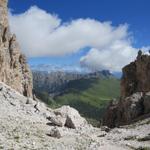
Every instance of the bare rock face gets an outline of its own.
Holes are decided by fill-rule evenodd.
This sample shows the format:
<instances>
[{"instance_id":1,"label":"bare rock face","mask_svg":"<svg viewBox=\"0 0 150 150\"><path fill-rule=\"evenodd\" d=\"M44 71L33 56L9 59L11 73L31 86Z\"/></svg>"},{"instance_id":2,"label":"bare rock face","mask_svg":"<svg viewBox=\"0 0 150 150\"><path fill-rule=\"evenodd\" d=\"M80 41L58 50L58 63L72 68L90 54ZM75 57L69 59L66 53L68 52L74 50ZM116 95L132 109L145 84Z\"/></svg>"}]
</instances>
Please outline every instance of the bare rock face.
<instances>
[{"instance_id":1,"label":"bare rock face","mask_svg":"<svg viewBox=\"0 0 150 150\"><path fill-rule=\"evenodd\" d=\"M13 88L22 94L29 97L32 97L32 76L28 66L27 65L25 56L22 54L21 54L19 45L16 39L16 36L11 34L10 31L8 23L7 6L7 0L0 0L0 80Z\"/></svg>"},{"instance_id":2,"label":"bare rock face","mask_svg":"<svg viewBox=\"0 0 150 150\"><path fill-rule=\"evenodd\" d=\"M150 91L150 56L148 55L142 55L142 53L140 50L139 52L136 60L123 68L123 74L121 84L121 95L122 97L126 97L131 95L136 92L146 92Z\"/></svg>"},{"instance_id":3,"label":"bare rock face","mask_svg":"<svg viewBox=\"0 0 150 150\"><path fill-rule=\"evenodd\" d=\"M127 97L123 99L121 99L117 102L112 102L109 106L106 115L104 119L104 124L110 126L108 127L113 127L131 123L136 119L141 116L145 114L146 110L148 109L147 106L144 106L144 101L146 97L142 92L137 92L139 93L135 93L129 97ZM150 96L146 98L150 100Z\"/></svg>"},{"instance_id":4,"label":"bare rock face","mask_svg":"<svg viewBox=\"0 0 150 150\"><path fill-rule=\"evenodd\" d=\"M107 109L106 114L104 117L104 125L111 127L119 126L120 125L129 124L145 116L147 117L150 112L150 62L150 56L148 55L142 55L142 51L139 51L138 54L137 59L133 62L123 68L123 76L121 82L121 96L120 100L113 102L111 102Z\"/></svg>"}]
</instances>

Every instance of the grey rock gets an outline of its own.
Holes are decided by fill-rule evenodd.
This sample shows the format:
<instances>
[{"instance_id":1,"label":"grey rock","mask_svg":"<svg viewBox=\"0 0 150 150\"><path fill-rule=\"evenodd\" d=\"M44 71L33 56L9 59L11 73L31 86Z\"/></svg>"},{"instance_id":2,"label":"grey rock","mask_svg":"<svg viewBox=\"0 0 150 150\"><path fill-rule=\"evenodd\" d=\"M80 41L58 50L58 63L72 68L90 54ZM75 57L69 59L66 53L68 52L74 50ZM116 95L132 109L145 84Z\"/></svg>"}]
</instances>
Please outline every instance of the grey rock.
<instances>
[{"instance_id":1,"label":"grey rock","mask_svg":"<svg viewBox=\"0 0 150 150\"><path fill-rule=\"evenodd\" d=\"M110 104L104 117L104 125L108 125L109 127L113 127L131 123L138 120L142 117L147 117L148 115L146 114L150 114L150 92L149 94L150 88L150 70L149 72L150 64L150 56L142 54L140 50L139 52L136 60L123 68L123 75L121 81L121 97L116 103L112 102Z\"/></svg>"},{"instance_id":2,"label":"grey rock","mask_svg":"<svg viewBox=\"0 0 150 150\"><path fill-rule=\"evenodd\" d=\"M49 136L57 138L61 138L62 137L62 133L61 133L60 129L57 128L57 127L53 127L55 128L52 128L49 134Z\"/></svg>"},{"instance_id":3,"label":"grey rock","mask_svg":"<svg viewBox=\"0 0 150 150\"><path fill-rule=\"evenodd\" d=\"M56 116L47 117L49 118L47 119L51 121L50 122L54 125L62 127L65 125L66 120L67 119L59 115Z\"/></svg>"},{"instance_id":4,"label":"grey rock","mask_svg":"<svg viewBox=\"0 0 150 150\"><path fill-rule=\"evenodd\" d=\"M56 114L60 114L61 117L65 119L62 120L66 122L63 123L65 123L64 125L69 128L74 128L72 129L80 128L84 127L88 125L87 121L82 117L81 117L79 113L76 109L72 108L69 106L62 106L61 108L54 110L55 115Z\"/></svg>"}]
</instances>

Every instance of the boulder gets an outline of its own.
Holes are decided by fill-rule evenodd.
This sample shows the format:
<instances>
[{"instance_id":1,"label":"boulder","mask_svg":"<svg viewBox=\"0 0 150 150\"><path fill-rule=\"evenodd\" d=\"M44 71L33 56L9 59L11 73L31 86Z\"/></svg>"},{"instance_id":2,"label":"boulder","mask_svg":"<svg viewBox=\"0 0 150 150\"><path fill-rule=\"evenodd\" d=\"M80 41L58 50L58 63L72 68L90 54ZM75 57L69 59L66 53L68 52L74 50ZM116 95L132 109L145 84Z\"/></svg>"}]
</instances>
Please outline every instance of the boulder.
<instances>
[{"instance_id":1,"label":"boulder","mask_svg":"<svg viewBox=\"0 0 150 150\"><path fill-rule=\"evenodd\" d=\"M79 113L76 109L72 108L69 106L63 106L59 108L54 110L54 114L46 118L50 121L50 123L53 125L62 127L65 126L69 128L73 128L74 129L84 127L88 124L86 120L84 119L86 118L81 117Z\"/></svg>"},{"instance_id":2,"label":"boulder","mask_svg":"<svg viewBox=\"0 0 150 150\"><path fill-rule=\"evenodd\" d=\"M63 136L62 132L59 128L55 127L51 129L49 135L50 136L56 138L61 138Z\"/></svg>"},{"instance_id":3,"label":"boulder","mask_svg":"<svg viewBox=\"0 0 150 150\"><path fill-rule=\"evenodd\" d=\"M63 116L61 117L64 118L65 122L65 124L64 124L66 127L75 129L81 127L85 127L83 126L87 125L87 120L86 122L85 118L81 117L79 113L76 109L72 108L69 106L63 106L60 108L55 110L54 113L57 115Z\"/></svg>"}]
</instances>

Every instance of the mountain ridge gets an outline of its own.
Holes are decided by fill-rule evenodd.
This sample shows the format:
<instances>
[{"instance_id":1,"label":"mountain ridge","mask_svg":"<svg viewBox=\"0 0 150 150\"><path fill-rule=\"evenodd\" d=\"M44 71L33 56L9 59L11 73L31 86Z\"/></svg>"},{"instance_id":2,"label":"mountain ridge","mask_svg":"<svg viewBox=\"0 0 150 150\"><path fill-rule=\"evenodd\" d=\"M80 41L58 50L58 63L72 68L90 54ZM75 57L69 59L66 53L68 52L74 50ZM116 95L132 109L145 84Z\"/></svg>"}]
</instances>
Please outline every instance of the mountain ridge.
<instances>
[{"instance_id":1,"label":"mountain ridge","mask_svg":"<svg viewBox=\"0 0 150 150\"><path fill-rule=\"evenodd\" d=\"M105 78L113 77L113 76L110 72L106 70L100 71L89 73L70 72L62 71L56 71L52 72L46 71L36 71L34 70L32 71L33 75L33 82L35 92L36 90L37 89L42 90L46 92L51 96L54 97L60 94L63 94L67 88L67 86L70 81L82 79L97 78Z\"/></svg>"}]
</instances>

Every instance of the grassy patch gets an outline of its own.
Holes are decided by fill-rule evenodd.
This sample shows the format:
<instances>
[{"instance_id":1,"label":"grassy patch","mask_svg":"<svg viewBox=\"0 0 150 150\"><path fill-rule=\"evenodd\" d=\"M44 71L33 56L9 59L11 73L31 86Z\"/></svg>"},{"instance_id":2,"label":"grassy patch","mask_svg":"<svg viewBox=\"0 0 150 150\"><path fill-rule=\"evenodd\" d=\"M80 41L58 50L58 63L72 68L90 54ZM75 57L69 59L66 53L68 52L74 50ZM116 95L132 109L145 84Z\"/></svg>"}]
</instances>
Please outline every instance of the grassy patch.
<instances>
[{"instance_id":1,"label":"grassy patch","mask_svg":"<svg viewBox=\"0 0 150 150\"><path fill-rule=\"evenodd\" d=\"M69 105L77 109L82 115L90 120L91 119L97 120L99 121L102 117L104 113L109 102L114 98L115 98L119 97L120 91L120 81L116 79L112 78L108 79L84 79L70 82L68 86L68 88L67 92L62 95L55 98L54 101L60 106L65 105ZM87 84L89 83L90 85Z\"/></svg>"}]
</instances>

